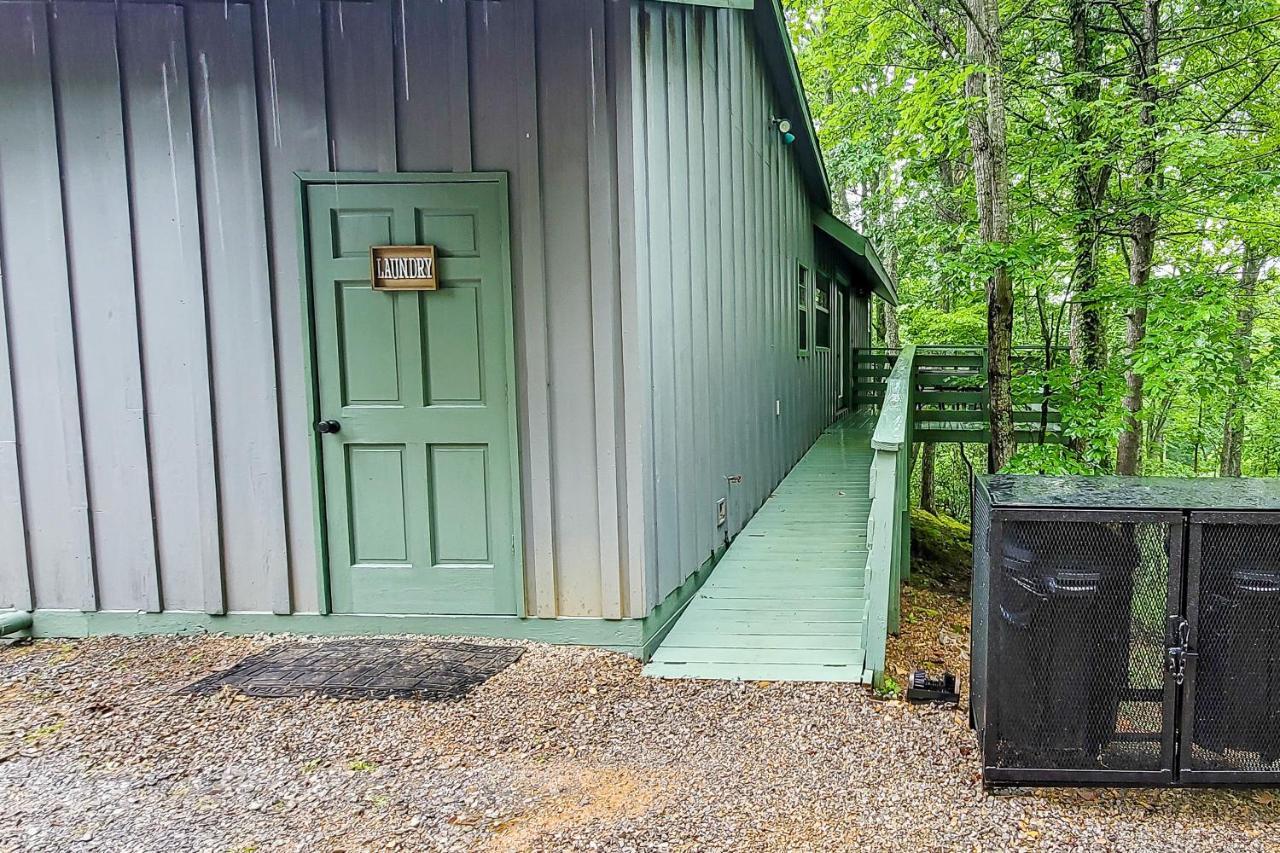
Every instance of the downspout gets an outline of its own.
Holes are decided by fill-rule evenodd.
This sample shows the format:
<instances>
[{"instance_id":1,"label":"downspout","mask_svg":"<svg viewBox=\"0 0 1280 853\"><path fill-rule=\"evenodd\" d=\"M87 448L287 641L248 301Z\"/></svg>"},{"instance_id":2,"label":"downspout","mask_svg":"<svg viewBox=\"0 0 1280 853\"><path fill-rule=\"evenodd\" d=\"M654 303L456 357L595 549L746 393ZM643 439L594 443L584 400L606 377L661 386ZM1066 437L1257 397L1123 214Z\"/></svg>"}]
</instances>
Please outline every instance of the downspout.
<instances>
[{"instance_id":1,"label":"downspout","mask_svg":"<svg viewBox=\"0 0 1280 853\"><path fill-rule=\"evenodd\" d=\"M10 634L31 629L32 624L32 616L29 612L21 611L9 611L0 614L0 637L6 636Z\"/></svg>"}]
</instances>

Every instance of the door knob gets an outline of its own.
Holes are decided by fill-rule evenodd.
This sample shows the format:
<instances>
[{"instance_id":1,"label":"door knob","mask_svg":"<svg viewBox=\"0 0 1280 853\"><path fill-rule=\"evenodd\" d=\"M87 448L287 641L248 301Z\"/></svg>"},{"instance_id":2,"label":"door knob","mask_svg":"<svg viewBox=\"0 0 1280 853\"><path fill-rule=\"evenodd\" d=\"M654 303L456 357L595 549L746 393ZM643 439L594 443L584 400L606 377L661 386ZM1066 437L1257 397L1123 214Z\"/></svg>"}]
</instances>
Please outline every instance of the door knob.
<instances>
[{"instance_id":1,"label":"door knob","mask_svg":"<svg viewBox=\"0 0 1280 853\"><path fill-rule=\"evenodd\" d=\"M341 428L341 424L335 420L325 420L317 423L315 426L316 431L322 434L329 434L338 433Z\"/></svg>"}]
</instances>

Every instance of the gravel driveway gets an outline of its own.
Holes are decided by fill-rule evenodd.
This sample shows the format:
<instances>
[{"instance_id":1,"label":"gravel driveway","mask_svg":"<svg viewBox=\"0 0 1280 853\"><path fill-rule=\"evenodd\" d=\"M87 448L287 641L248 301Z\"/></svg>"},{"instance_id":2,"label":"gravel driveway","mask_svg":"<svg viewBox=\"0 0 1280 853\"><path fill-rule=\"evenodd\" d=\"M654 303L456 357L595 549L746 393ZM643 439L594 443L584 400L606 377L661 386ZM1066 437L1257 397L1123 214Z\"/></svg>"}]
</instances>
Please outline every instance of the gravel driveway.
<instances>
[{"instance_id":1,"label":"gravel driveway","mask_svg":"<svg viewBox=\"0 0 1280 853\"><path fill-rule=\"evenodd\" d=\"M1265 850L1280 844L1280 799L1267 792L1185 791L1047 791L1003 798L983 795L964 711L923 709L876 699L852 685L657 681L640 677L638 662L602 651L529 645L520 661L459 702L264 700L225 692L214 697L174 696L175 689L280 640L276 638L160 638L41 642L0 650L0 849L169 851L542 850L895 850L970 849ZM957 607L915 599L895 654L902 668L921 656L964 661Z\"/></svg>"}]
</instances>

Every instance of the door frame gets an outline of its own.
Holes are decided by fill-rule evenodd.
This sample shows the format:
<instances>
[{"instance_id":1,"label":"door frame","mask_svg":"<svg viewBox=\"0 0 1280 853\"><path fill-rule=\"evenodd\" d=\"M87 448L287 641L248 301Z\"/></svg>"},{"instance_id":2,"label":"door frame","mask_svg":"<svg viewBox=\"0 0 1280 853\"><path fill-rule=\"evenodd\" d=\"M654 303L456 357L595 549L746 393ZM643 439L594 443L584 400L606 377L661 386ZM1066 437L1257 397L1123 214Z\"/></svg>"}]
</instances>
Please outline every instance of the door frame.
<instances>
[{"instance_id":1,"label":"door frame","mask_svg":"<svg viewBox=\"0 0 1280 853\"><path fill-rule=\"evenodd\" d=\"M512 579L517 618L527 618L522 496L524 487L520 451L521 436L517 409L520 390L515 362L516 335L514 310L509 189L508 173L500 171L476 172L338 172L296 171L296 227L304 340L304 375L311 440L309 444L313 518L317 552L318 612L325 615L332 614L324 475L320 436L312 427L319 419L320 407L314 313L311 294L310 235L307 227L308 219L307 190L311 185L385 184L493 183L499 187L501 231L504 236L499 263L503 278L503 312L508 334L504 335L508 430L512 440L510 458L512 491L511 495L514 569Z\"/></svg>"}]
</instances>

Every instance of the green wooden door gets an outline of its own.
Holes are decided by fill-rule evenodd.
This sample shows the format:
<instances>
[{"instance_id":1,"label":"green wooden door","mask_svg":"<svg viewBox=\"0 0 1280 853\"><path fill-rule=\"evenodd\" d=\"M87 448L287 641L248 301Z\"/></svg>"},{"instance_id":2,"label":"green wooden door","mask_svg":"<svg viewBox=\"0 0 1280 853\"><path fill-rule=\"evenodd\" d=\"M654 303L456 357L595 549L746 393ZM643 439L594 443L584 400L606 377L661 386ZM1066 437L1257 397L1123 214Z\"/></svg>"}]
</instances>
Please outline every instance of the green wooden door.
<instances>
[{"instance_id":1,"label":"green wooden door","mask_svg":"<svg viewBox=\"0 0 1280 853\"><path fill-rule=\"evenodd\" d=\"M339 428L320 435L331 605L338 613L516 614L519 567L516 443L512 410L512 330L505 182L489 181L415 183L316 183L305 186L319 418ZM370 245L436 245L440 290L385 292L370 289Z\"/></svg>"}]
</instances>

